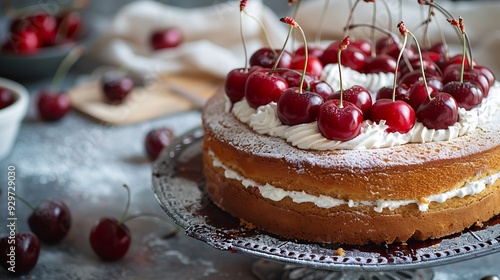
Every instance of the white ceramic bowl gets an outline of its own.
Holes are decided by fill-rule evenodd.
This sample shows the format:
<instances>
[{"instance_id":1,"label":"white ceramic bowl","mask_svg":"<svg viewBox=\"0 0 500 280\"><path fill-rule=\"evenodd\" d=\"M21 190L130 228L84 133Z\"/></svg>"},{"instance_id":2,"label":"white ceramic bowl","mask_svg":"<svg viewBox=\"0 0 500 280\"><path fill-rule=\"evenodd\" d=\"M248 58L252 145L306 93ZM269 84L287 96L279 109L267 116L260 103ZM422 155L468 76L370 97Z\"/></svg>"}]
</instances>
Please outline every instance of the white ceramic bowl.
<instances>
[{"instance_id":1,"label":"white ceramic bowl","mask_svg":"<svg viewBox=\"0 0 500 280\"><path fill-rule=\"evenodd\" d=\"M21 123L27 112L29 103L29 95L27 89L19 83L4 78L0 78L0 87L5 88L14 93L16 97L16 101L6 108L0 109L0 160L2 160L9 155L15 142Z\"/></svg>"}]
</instances>

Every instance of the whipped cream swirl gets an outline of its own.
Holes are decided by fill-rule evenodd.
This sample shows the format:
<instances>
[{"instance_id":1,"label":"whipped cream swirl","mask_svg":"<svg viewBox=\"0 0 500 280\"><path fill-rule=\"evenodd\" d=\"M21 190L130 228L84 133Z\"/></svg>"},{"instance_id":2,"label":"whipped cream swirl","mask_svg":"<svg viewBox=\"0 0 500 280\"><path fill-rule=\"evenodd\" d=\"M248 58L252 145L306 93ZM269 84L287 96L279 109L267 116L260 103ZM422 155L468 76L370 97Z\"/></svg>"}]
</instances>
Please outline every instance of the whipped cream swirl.
<instances>
[{"instance_id":1,"label":"whipped cream swirl","mask_svg":"<svg viewBox=\"0 0 500 280\"><path fill-rule=\"evenodd\" d=\"M249 125L254 131L260 134L279 137L284 139L292 145L300 149L319 150L386 148L409 143L420 143L451 140L475 130L479 126L489 122L500 104L500 83L496 82L491 88L488 97L484 99L481 104L468 111L462 108L458 110L459 117L457 122L446 129L429 129L420 122L416 122L413 128L406 133L396 132L392 133L386 132L387 126L384 121L377 123L367 120L363 121L360 135L348 141L336 141L325 138L320 132L315 122L290 126L282 124L277 115L277 104L274 102L261 106L256 109L250 107L245 98L233 105L232 111L238 120ZM351 80L370 89L375 83L378 89L390 80L389 75L362 74L350 69L355 72L345 76L353 76ZM332 71L325 69L327 77L331 76ZM336 67L327 65L332 70ZM360 81L367 79L364 84ZM378 81L376 76L380 77Z\"/></svg>"}]
</instances>

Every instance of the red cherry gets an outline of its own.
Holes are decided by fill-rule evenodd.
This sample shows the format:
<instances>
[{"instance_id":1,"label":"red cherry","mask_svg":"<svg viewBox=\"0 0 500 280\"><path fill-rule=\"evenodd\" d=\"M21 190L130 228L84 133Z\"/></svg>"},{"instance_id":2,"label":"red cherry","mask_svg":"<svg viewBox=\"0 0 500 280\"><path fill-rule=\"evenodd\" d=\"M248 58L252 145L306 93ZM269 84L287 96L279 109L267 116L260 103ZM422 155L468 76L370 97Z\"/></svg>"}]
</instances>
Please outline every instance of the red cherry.
<instances>
[{"instance_id":1,"label":"red cherry","mask_svg":"<svg viewBox=\"0 0 500 280\"><path fill-rule=\"evenodd\" d=\"M476 65L474 68L479 70L487 79L491 88L495 82L496 80L495 74L488 68L484 66L480 65Z\"/></svg>"},{"instance_id":2,"label":"red cherry","mask_svg":"<svg viewBox=\"0 0 500 280\"><path fill-rule=\"evenodd\" d=\"M166 127L158 128L152 130L148 132L145 138L145 148L148 155L152 160L156 160L160 154L164 147L170 145L174 139L174 133L170 128Z\"/></svg>"},{"instance_id":3,"label":"red cherry","mask_svg":"<svg viewBox=\"0 0 500 280\"><path fill-rule=\"evenodd\" d=\"M393 43L383 48L380 52L380 54L386 54L396 59L398 58L400 51L400 45L396 43ZM405 48L404 53L405 56L408 57L414 57L416 53L416 52L413 48L409 47L411 48Z\"/></svg>"},{"instance_id":4,"label":"red cherry","mask_svg":"<svg viewBox=\"0 0 500 280\"><path fill-rule=\"evenodd\" d=\"M307 64L306 69L306 73L307 73L315 77L320 77L322 73L323 69L323 65L319 59L320 58L318 58L314 56L308 56ZM292 62L290 68L302 71L304 68L305 60L305 56L300 55L300 56L295 55L292 59Z\"/></svg>"},{"instance_id":5,"label":"red cherry","mask_svg":"<svg viewBox=\"0 0 500 280\"><path fill-rule=\"evenodd\" d=\"M276 60L281 52L281 50L273 50L269 48L261 48L252 54L249 60L249 64L252 66L257 66L255 65L261 66L264 68L270 68L274 67ZM278 63L277 68L290 68L292 61L292 57L290 53L285 50Z\"/></svg>"},{"instance_id":6,"label":"red cherry","mask_svg":"<svg viewBox=\"0 0 500 280\"><path fill-rule=\"evenodd\" d=\"M367 89L359 85L355 85L343 91L343 100L347 101L353 104L361 110L365 119L368 118L368 114L371 108L372 104L372 98L370 93ZM329 99L340 99L340 90L331 95Z\"/></svg>"},{"instance_id":7,"label":"red cherry","mask_svg":"<svg viewBox=\"0 0 500 280\"><path fill-rule=\"evenodd\" d=\"M334 91L330 85L326 82L322 80L316 79L310 83L310 91L311 91L320 95L325 101L330 98L328 97L334 93Z\"/></svg>"},{"instance_id":8,"label":"red cherry","mask_svg":"<svg viewBox=\"0 0 500 280\"><path fill-rule=\"evenodd\" d=\"M432 52L438 55L439 56L438 59L434 60L435 62L442 58L446 57L446 56L448 53L448 46L445 44L441 42L439 42L434 44L427 50L430 52Z\"/></svg>"},{"instance_id":9,"label":"red cherry","mask_svg":"<svg viewBox=\"0 0 500 280\"><path fill-rule=\"evenodd\" d=\"M318 58L322 55L324 50L323 49L319 47L315 47L307 45L309 46L307 48L309 57L314 56ZM305 48L306 47L302 46L298 48L297 48L294 53L294 56L300 56L305 55Z\"/></svg>"},{"instance_id":10,"label":"red cherry","mask_svg":"<svg viewBox=\"0 0 500 280\"><path fill-rule=\"evenodd\" d=\"M124 224L119 224L117 220L113 218L100 218L91 229L89 239L91 247L96 254L104 261L115 261L121 259L127 252L131 243L131 236L128 227Z\"/></svg>"},{"instance_id":11,"label":"red cherry","mask_svg":"<svg viewBox=\"0 0 500 280\"><path fill-rule=\"evenodd\" d=\"M39 115L43 120L50 121L56 121L62 119L71 109L71 103L70 99L68 95L64 93L47 90L43 90L38 94L37 107Z\"/></svg>"},{"instance_id":12,"label":"red cherry","mask_svg":"<svg viewBox=\"0 0 500 280\"><path fill-rule=\"evenodd\" d=\"M284 90L277 102L277 114L282 123L286 125L294 125L308 123L315 121L317 118L319 107L324 102L322 97L315 93L307 91L300 93L298 87L292 87Z\"/></svg>"},{"instance_id":13,"label":"red cherry","mask_svg":"<svg viewBox=\"0 0 500 280\"><path fill-rule=\"evenodd\" d=\"M411 106L407 103L401 100L392 101L391 99L379 99L373 104L369 115L369 119L376 123L380 123L380 121L385 120L385 124L389 127L385 130L388 132L394 132L407 133L414 126L415 122L415 112Z\"/></svg>"},{"instance_id":14,"label":"red cherry","mask_svg":"<svg viewBox=\"0 0 500 280\"><path fill-rule=\"evenodd\" d=\"M341 101L334 99L336 100L328 100L319 107L318 120L317 122L320 133L327 139L341 141L347 141L354 138L360 134L362 122L363 122L363 114L361 110L353 104L344 100L341 107L339 103Z\"/></svg>"},{"instance_id":15,"label":"red cherry","mask_svg":"<svg viewBox=\"0 0 500 280\"><path fill-rule=\"evenodd\" d=\"M420 80L416 82L409 88L408 93L408 98L407 103L416 111L425 99L428 98L428 95L437 92L440 90L432 85L433 84L427 84L427 88L426 88L424 83L423 80ZM428 89L429 90L429 94L428 94L427 89Z\"/></svg>"},{"instance_id":16,"label":"red cherry","mask_svg":"<svg viewBox=\"0 0 500 280\"><path fill-rule=\"evenodd\" d=\"M116 102L118 103L123 101L129 94L133 89L135 87L135 83L132 77L129 76L129 75L114 71L108 71L102 76L101 83L102 90L104 95L108 101L112 102Z\"/></svg>"},{"instance_id":17,"label":"red cherry","mask_svg":"<svg viewBox=\"0 0 500 280\"><path fill-rule=\"evenodd\" d=\"M253 72L248 78L245 89L245 97L249 105L253 108L257 108L262 105L265 105L271 102L277 102L283 91L289 87L285 79L276 72L272 72L268 69L262 69Z\"/></svg>"},{"instance_id":18,"label":"red cherry","mask_svg":"<svg viewBox=\"0 0 500 280\"><path fill-rule=\"evenodd\" d=\"M483 99L483 93L480 87L474 82L470 81L466 81L462 83L458 81L452 81L443 86L442 92L446 92L453 96L457 103L458 107L464 108L467 110L469 110L481 103Z\"/></svg>"},{"instance_id":19,"label":"red cherry","mask_svg":"<svg viewBox=\"0 0 500 280\"><path fill-rule=\"evenodd\" d=\"M362 72L367 73L394 73L397 67L396 59L386 54L380 54L374 57L368 56Z\"/></svg>"},{"instance_id":20,"label":"red cherry","mask_svg":"<svg viewBox=\"0 0 500 280\"><path fill-rule=\"evenodd\" d=\"M398 79L398 83L399 85L403 84L409 87L416 82L423 79L422 73L421 70L414 70L410 72L409 72L404 75L403 75ZM433 84L435 80L436 82L435 87L442 87L442 81L441 74L438 72L429 68L424 70L426 80L427 80L428 84Z\"/></svg>"},{"instance_id":21,"label":"red cherry","mask_svg":"<svg viewBox=\"0 0 500 280\"><path fill-rule=\"evenodd\" d=\"M460 65L461 67L463 55L461 54L456 54L448 59L447 61L442 62L441 69L443 73L444 73L449 66L454 65ZM465 65L467 68L470 64L468 59L465 59ZM477 65L477 61L473 61L473 66L475 66Z\"/></svg>"},{"instance_id":22,"label":"red cherry","mask_svg":"<svg viewBox=\"0 0 500 280\"><path fill-rule=\"evenodd\" d=\"M61 241L67 234L71 226L71 217L69 209L63 201L57 200L45 200L35 208L28 218L28 223L31 230L42 242L52 244Z\"/></svg>"},{"instance_id":23,"label":"red cherry","mask_svg":"<svg viewBox=\"0 0 500 280\"><path fill-rule=\"evenodd\" d=\"M430 129L446 129L450 126L457 122L458 118L458 106L456 101L449 93L439 92L430 99L428 98L423 101L416 113L418 120L423 123L424 126Z\"/></svg>"},{"instance_id":24,"label":"red cherry","mask_svg":"<svg viewBox=\"0 0 500 280\"><path fill-rule=\"evenodd\" d=\"M367 57L371 56L372 47L370 42L369 40L361 39L357 39L350 43L352 44L360 49Z\"/></svg>"},{"instance_id":25,"label":"red cherry","mask_svg":"<svg viewBox=\"0 0 500 280\"><path fill-rule=\"evenodd\" d=\"M227 75L224 84L225 93L233 104L241 100L244 96L244 92L247 79L251 72L247 69L243 68L238 68L230 71Z\"/></svg>"},{"instance_id":26,"label":"red cherry","mask_svg":"<svg viewBox=\"0 0 500 280\"><path fill-rule=\"evenodd\" d=\"M50 46L54 45L56 39L57 33L57 20L54 16L43 13L39 13L41 14L36 14L27 18L27 20L31 21L39 37L40 41L43 46Z\"/></svg>"},{"instance_id":27,"label":"red cherry","mask_svg":"<svg viewBox=\"0 0 500 280\"><path fill-rule=\"evenodd\" d=\"M150 37L150 42L152 50L157 50L177 47L183 42L184 38L183 32L179 28L175 27L171 27L153 31Z\"/></svg>"},{"instance_id":28,"label":"red cherry","mask_svg":"<svg viewBox=\"0 0 500 280\"><path fill-rule=\"evenodd\" d=\"M40 249L40 243L37 237L30 233L20 233L14 234L15 229L11 229L11 234L0 239L0 264L5 270L14 275L22 275L26 274L34 268L38 260Z\"/></svg>"},{"instance_id":29,"label":"red cherry","mask_svg":"<svg viewBox=\"0 0 500 280\"><path fill-rule=\"evenodd\" d=\"M414 70L421 72L421 64L420 59L419 57L416 57L409 59L409 64L411 65L412 69L405 63L402 64L400 68L400 75L403 76L410 72ZM438 65L432 60L427 57L422 56L422 60L424 64L424 70L426 70L426 73L435 73L435 75L439 75L441 71ZM430 69L431 71L428 70Z\"/></svg>"},{"instance_id":30,"label":"red cherry","mask_svg":"<svg viewBox=\"0 0 500 280\"><path fill-rule=\"evenodd\" d=\"M382 50L386 48L388 46L394 44L394 40L389 36L385 37L383 37L377 40L375 44L376 55L382 53Z\"/></svg>"},{"instance_id":31,"label":"red cherry","mask_svg":"<svg viewBox=\"0 0 500 280\"><path fill-rule=\"evenodd\" d=\"M376 100L385 99L391 99L392 101L393 91L393 87L391 86L384 86L377 91L376 96ZM395 96L395 100L401 100L406 102L409 98L408 93L408 87L404 84L400 85L397 85L396 88Z\"/></svg>"},{"instance_id":32,"label":"red cherry","mask_svg":"<svg viewBox=\"0 0 500 280\"><path fill-rule=\"evenodd\" d=\"M342 65L350 68L359 72L361 72L366 62L366 55L357 47L351 44L348 44L346 49L342 51L341 56ZM335 41L328 46L325 50L323 54L320 58L321 62L325 65L332 63L338 63L339 41Z\"/></svg>"},{"instance_id":33,"label":"red cherry","mask_svg":"<svg viewBox=\"0 0 500 280\"><path fill-rule=\"evenodd\" d=\"M475 68L465 67L463 75L463 81L472 81L477 83L481 88L484 97L488 96L490 87L488 79L484 76L480 70ZM444 84L446 84L452 81L460 81L461 65L455 64L447 67L443 74L443 78L442 80Z\"/></svg>"},{"instance_id":34,"label":"red cherry","mask_svg":"<svg viewBox=\"0 0 500 280\"><path fill-rule=\"evenodd\" d=\"M280 72L281 77L283 77L286 81L289 87L299 87L302 76L302 75L301 71L297 70L287 70L283 72ZM302 84L303 88L307 89L315 79L315 78L308 74L306 74L304 78L305 78L303 85Z\"/></svg>"},{"instance_id":35,"label":"red cherry","mask_svg":"<svg viewBox=\"0 0 500 280\"><path fill-rule=\"evenodd\" d=\"M30 29L25 29L16 34L17 33L11 33L6 42L3 44L2 49L3 51L11 53L25 55L34 54L38 52L41 45L40 40L36 32Z\"/></svg>"},{"instance_id":36,"label":"red cherry","mask_svg":"<svg viewBox=\"0 0 500 280\"><path fill-rule=\"evenodd\" d=\"M14 94L9 90L4 88L0 88L0 109L6 108L7 107L14 103L16 100L16 98Z\"/></svg>"},{"instance_id":37,"label":"red cherry","mask_svg":"<svg viewBox=\"0 0 500 280\"><path fill-rule=\"evenodd\" d=\"M77 40L83 28L83 21L81 16L79 12L73 11L67 11L57 16L57 26L58 26L57 30L58 36L62 36L64 39L68 40L73 41Z\"/></svg>"}]
</instances>

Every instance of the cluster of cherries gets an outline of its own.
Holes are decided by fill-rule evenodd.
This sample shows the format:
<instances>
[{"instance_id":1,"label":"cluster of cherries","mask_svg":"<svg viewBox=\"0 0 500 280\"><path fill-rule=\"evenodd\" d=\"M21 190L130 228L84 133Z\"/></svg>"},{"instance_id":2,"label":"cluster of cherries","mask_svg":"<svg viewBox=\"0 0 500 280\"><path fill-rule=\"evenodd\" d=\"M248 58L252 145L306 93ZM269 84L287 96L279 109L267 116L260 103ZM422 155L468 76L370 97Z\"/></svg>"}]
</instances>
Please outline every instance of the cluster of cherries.
<instances>
[{"instance_id":1,"label":"cluster of cherries","mask_svg":"<svg viewBox=\"0 0 500 280\"><path fill-rule=\"evenodd\" d=\"M9 26L9 36L3 44L1 49L5 52L24 55L33 54L37 53L43 48L75 42L78 38L83 28L83 22L81 16L77 10L67 10L55 15L50 14L43 11L38 11L25 16L13 19Z\"/></svg>"},{"instance_id":2,"label":"cluster of cherries","mask_svg":"<svg viewBox=\"0 0 500 280\"><path fill-rule=\"evenodd\" d=\"M225 84L225 93L233 103L245 98L249 105L254 108L273 102L277 102L277 115L284 125L295 125L317 121L319 130L324 137L332 140L347 141L359 135L363 120L369 120L375 123L385 122L388 132L406 133L413 127L416 121L422 122L428 129L445 129L457 122L459 107L469 110L482 102L483 98L488 97L489 89L495 81L495 75L487 68L478 64L473 60L467 61L465 52L449 58L445 43L438 43L422 51L414 35L400 22L398 29L405 39L403 43L391 36L377 40L371 56L373 45L367 40L357 40L351 43L348 36L342 40L333 42L325 49L307 47L307 42L292 54L288 52L263 48L254 53L249 61L251 67L235 69L228 73ZM367 89L359 85L334 92L330 86L319 78L326 63L336 63L366 73L394 72L397 78L392 86L382 87L376 94L375 101ZM463 20L448 20L464 34ZM300 28L294 20L288 17L280 19L291 26ZM412 36L417 46L406 47L407 35ZM407 58L407 63L400 63L403 56Z\"/></svg>"}]
</instances>

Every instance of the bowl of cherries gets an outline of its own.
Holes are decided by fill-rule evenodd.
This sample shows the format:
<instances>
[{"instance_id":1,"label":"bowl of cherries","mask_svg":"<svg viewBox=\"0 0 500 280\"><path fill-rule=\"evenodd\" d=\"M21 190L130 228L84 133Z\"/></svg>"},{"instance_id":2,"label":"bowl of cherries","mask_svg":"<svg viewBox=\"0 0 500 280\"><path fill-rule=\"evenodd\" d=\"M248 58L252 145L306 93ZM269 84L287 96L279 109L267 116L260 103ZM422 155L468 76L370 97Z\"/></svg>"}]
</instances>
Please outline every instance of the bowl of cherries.
<instances>
[{"instance_id":1,"label":"bowl of cherries","mask_svg":"<svg viewBox=\"0 0 500 280\"><path fill-rule=\"evenodd\" d=\"M0 78L0 130L3 137L0 137L0 160L8 156L15 142L20 125L28 109L29 101L29 96L26 88L18 83L4 78Z\"/></svg>"},{"instance_id":2,"label":"bowl of cherries","mask_svg":"<svg viewBox=\"0 0 500 280\"><path fill-rule=\"evenodd\" d=\"M64 10L54 14L49 13L42 10L37 10L5 18L2 26L4 30L0 34L4 34L0 38L0 76L16 80L30 80L43 78L53 76L57 68L74 47L79 44L87 44L91 30L85 25L79 10L72 10Z\"/></svg>"}]
</instances>

